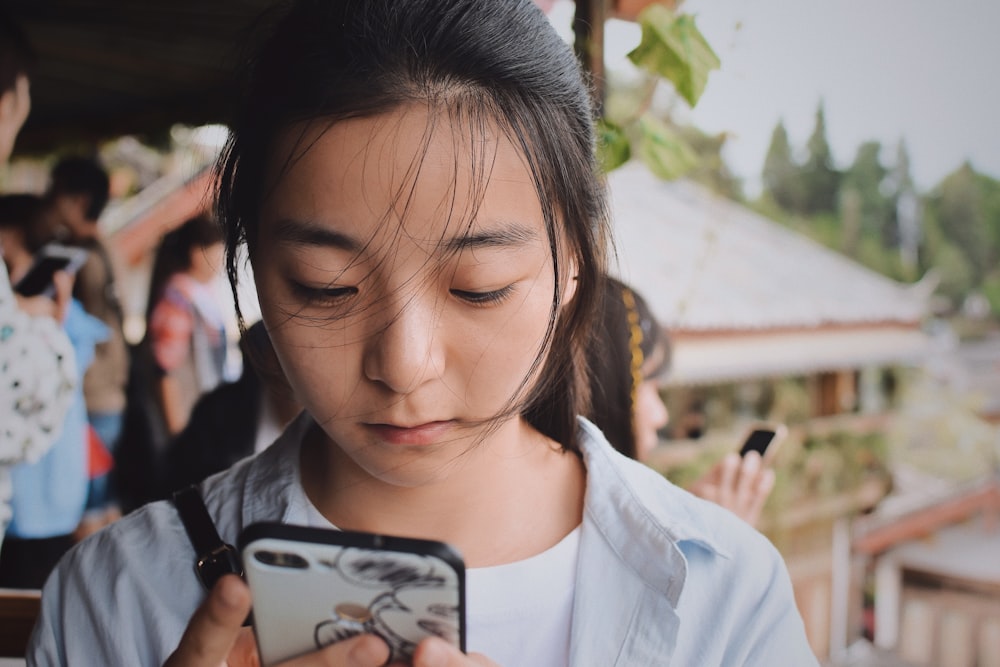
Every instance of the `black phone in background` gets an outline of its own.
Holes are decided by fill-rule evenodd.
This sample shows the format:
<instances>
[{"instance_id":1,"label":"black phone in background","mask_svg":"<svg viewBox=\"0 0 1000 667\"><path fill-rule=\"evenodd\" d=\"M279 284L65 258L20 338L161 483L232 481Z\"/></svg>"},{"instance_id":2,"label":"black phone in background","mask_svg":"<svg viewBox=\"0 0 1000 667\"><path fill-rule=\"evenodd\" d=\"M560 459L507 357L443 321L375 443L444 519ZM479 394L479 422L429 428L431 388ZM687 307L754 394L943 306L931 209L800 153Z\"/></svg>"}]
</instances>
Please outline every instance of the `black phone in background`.
<instances>
[{"instance_id":1,"label":"black phone in background","mask_svg":"<svg viewBox=\"0 0 1000 667\"><path fill-rule=\"evenodd\" d=\"M52 281L55 272L65 269L69 263L69 259L64 257L46 257L31 266L30 270L14 287L15 291L25 297L30 297L44 294L50 296L54 286Z\"/></svg>"},{"instance_id":2,"label":"black phone in background","mask_svg":"<svg viewBox=\"0 0 1000 667\"><path fill-rule=\"evenodd\" d=\"M32 297L42 295L50 297L55 296L54 274L58 271L65 271L73 275L84 263L89 253L86 249L53 244L48 244L36 253L34 261L28 271L13 287L15 292L26 297Z\"/></svg>"},{"instance_id":3,"label":"black phone in background","mask_svg":"<svg viewBox=\"0 0 1000 667\"><path fill-rule=\"evenodd\" d=\"M741 457L747 455L750 451L755 451L763 458L769 446L773 441L777 435L774 430L758 428L751 431L747 437L739 452Z\"/></svg>"}]
</instances>

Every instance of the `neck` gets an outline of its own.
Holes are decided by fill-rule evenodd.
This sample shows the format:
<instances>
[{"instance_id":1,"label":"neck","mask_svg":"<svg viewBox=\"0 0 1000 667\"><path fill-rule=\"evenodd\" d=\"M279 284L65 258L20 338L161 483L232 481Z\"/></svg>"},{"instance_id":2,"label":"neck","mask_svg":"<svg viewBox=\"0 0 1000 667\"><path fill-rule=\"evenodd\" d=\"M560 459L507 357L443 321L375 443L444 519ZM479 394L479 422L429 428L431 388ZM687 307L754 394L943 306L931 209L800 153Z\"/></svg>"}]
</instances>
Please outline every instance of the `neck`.
<instances>
[{"instance_id":1,"label":"neck","mask_svg":"<svg viewBox=\"0 0 1000 667\"><path fill-rule=\"evenodd\" d=\"M308 497L324 516L343 529L440 540L459 548L468 567L480 567L518 561L553 547L582 521L585 470L580 459L529 427L523 420L514 418L454 460L446 474L426 485L406 487L388 483L364 472L316 427L305 440L302 457L303 483Z\"/></svg>"}]
</instances>

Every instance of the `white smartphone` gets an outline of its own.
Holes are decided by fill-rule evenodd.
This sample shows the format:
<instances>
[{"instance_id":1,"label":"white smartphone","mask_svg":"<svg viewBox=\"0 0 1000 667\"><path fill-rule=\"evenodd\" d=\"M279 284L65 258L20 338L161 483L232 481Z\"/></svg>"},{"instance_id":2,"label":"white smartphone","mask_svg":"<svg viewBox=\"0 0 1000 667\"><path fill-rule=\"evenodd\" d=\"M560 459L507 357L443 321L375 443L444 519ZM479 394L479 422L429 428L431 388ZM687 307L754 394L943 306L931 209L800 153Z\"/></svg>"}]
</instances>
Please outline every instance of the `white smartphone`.
<instances>
[{"instance_id":1,"label":"white smartphone","mask_svg":"<svg viewBox=\"0 0 1000 667\"><path fill-rule=\"evenodd\" d=\"M18 294L28 297L43 295L52 298L55 294L55 286L53 282L53 277L56 272L61 270L73 275L80 269L85 262L89 254L88 250L81 248L52 243L42 247L35 255L32 265L22 278L14 285L14 289Z\"/></svg>"},{"instance_id":2,"label":"white smartphone","mask_svg":"<svg viewBox=\"0 0 1000 667\"><path fill-rule=\"evenodd\" d=\"M465 651L465 589L464 564L457 551L442 542L260 522L246 527L238 542L253 600L253 622L261 663L266 667L365 632L381 636L391 648L391 661L410 662L417 644L427 637L438 636Z\"/></svg>"},{"instance_id":3,"label":"white smartphone","mask_svg":"<svg viewBox=\"0 0 1000 667\"><path fill-rule=\"evenodd\" d=\"M742 442L739 452L741 457L755 450L765 462L770 462L776 454L780 444L788 433L785 424L775 423L762 423L754 423L748 430Z\"/></svg>"}]
</instances>

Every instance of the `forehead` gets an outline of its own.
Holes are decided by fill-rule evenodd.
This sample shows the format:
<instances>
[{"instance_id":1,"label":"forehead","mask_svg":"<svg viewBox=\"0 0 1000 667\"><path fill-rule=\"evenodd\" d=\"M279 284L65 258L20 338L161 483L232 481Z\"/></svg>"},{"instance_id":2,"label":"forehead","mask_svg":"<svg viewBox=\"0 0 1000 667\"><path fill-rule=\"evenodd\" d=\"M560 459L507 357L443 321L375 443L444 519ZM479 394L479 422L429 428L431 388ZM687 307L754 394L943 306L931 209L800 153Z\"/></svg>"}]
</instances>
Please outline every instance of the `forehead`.
<instances>
[{"instance_id":1,"label":"forehead","mask_svg":"<svg viewBox=\"0 0 1000 667\"><path fill-rule=\"evenodd\" d=\"M443 235L453 235L485 226L511 224L530 227L542 239L544 220L534 181L523 154L495 122L483 119L458 119L447 113L412 104L382 115L331 122L324 120L290 126L278 137L270 164L262 220L289 220L344 228L402 230L412 239L440 240Z\"/></svg>"}]
</instances>

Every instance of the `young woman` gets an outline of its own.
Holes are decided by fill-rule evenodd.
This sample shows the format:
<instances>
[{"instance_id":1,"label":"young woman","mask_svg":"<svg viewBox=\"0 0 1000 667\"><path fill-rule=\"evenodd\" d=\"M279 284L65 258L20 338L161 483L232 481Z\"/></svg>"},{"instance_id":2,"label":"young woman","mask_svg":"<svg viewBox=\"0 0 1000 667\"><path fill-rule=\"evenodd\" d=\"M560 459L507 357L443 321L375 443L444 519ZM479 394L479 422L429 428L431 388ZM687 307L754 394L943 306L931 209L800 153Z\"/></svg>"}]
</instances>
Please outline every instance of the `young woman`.
<instances>
[{"instance_id":1,"label":"young woman","mask_svg":"<svg viewBox=\"0 0 1000 667\"><path fill-rule=\"evenodd\" d=\"M215 388L223 379L227 347L223 314L211 285L222 270L223 238L218 223L206 216L197 216L187 221L164 237L157 251L151 279L147 309L147 328L146 339L158 377L157 390L161 415L168 433L174 436L183 429L199 396Z\"/></svg>"},{"instance_id":2,"label":"young woman","mask_svg":"<svg viewBox=\"0 0 1000 667\"><path fill-rule=\"evenodd\" d=\"M258 50L222 166L219 207L226 230L231 275L238 242L247 241L264 320L283 370L304 411L270 449L203 483L201 489L221 536L231 543L245 524L262 520L443 540L461 551L467 567L467 656L435 637L418 645L414 665L814 664L780 556L769 543L726 511L687 496L645 467L618 454L592 425L577 418L588 405L582 356L603 267L604 205L595 163L591 104L573 54L530 0L303 0L293 4ZM191 568L195 556L173 505L149 504L76 548L49 580L28 661L60 665L79 656L104 664L207 666L253 664L253 639L242 625L252 601L239 577L224 576L206 597ZM386 645L375 635L360 635L288 664L379 666L389 657Z\"/></svg>"},{"instance_id":3,"label":"young woman","mask_svg":"<svg viewBox=\"0 0 1000 667\"><path fill-rule=\"evenodd\" d=\"M663 378L669 372L672 353L670 340L643 297L631 287L609 276L604 283L601 310L588 346L592 405L590 417L614 447L627 456L645 462L659 442L658 430L668 425L669 415L660 395ZM763 466L759 455L755 451L742 458L735 452L726 455L688 489L697 495L721 505L752 525L756 525L764 505L774 486L775 478L773 469Z\"/></svg>"}]
</instances>

